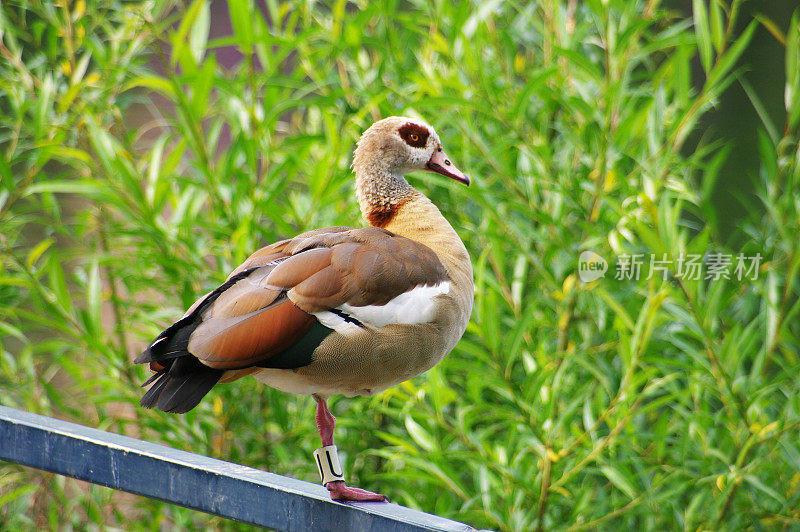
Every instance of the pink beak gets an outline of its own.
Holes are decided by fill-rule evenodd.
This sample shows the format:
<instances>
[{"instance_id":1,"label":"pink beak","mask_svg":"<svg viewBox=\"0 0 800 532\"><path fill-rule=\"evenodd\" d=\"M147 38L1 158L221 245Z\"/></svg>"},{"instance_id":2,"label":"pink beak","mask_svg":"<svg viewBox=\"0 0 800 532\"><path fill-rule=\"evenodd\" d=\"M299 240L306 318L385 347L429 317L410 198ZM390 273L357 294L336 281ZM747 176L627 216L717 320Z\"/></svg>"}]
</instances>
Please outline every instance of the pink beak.
<instances>
[{"instance_id":1,"label":"pink beak","mask_svg":"<svg viewBox=\"0 0 800 532\"><path fill-rule=\"evenodd\" d=\"M467 176L452 164L445 152L444 153L440 146L433 154L426 166L429 171L440 174L465 184L465 185L469 186L470 180Z\"/></svg>"}]
</instances>

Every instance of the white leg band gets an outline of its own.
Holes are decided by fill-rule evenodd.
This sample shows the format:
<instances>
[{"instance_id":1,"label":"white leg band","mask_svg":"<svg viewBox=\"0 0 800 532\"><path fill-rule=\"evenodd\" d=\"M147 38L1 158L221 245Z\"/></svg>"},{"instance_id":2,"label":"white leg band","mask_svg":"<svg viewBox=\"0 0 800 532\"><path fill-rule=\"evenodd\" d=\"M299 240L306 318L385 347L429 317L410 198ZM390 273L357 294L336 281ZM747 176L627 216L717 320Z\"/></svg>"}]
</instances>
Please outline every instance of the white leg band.
<instances>
[{"instance_id":1,"label":"white leg band","mask_svg":"<svg viewBox=\"0 0 800 532\"><path fill-rule=\"evenodd\" d=\"M338 457L336 445L331 445L316 449L313 453L317 464L323 486L332 481L344 481L343 471Z\"/></svg>"}]
</instances>

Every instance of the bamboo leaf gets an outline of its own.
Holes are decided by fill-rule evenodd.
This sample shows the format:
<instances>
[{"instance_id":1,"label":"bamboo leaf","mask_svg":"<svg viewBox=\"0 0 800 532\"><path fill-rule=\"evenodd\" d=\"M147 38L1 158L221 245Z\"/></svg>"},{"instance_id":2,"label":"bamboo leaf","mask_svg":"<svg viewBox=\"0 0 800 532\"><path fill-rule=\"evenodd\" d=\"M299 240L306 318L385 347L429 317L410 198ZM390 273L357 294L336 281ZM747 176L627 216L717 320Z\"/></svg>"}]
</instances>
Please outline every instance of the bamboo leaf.
<instances>
[{"instance_id":1,"label":"bamboo leaf","mask_svg":"<svg viewBox=\"0 0 800 532\"><path fill-rule=\"evenodd\" d=\"M52 239L45 239L40 242L35 246L32 249L29 253L26 262L28 268L32 268L36 263L45 251L51 247L54 242Z\"/></svg>"},{"instance_id":2,"label":"bamboo leaf","mask_svg":"<svg viewBox=\"0 0 800 532\"><path fill-rule=\"evenodd\" d=\"M693 0L692 4L695 34L702 65L707 76L711 70L713 61L713 47L711 39L711 33L705 0Z\"/></svg>"},{"instance_id":3,"label":"bamboo leaf","mask_svg":"<svg viewBox=\"0 0 800 532\"><path fill-rule=\"evenodd\" d=\"M800 13L795 12L792 17L787 33L786 46L786 84L784 94L785 107L788 113L787 124L789 128L794 129L800 121Z\"/></svg>"},{"instance_id":4,"label":"bamboo leaf","mask_svg":"<svg viewBox=\"0 0 800 532\"><path fill-rule=\"evenodd\" d=\"M628 479L617 469L604 465L599 468L612 484L619 489L628 497L632 499L636 498L636 491L633 486L632 482Z\"/></svg>"},{"instance_id":5,"label":"bamboo leaf","mask_svg":"<svg viewBox=\"0 0 800 532\"><path fill-rule=\"evenodd\" d=\"M437 445L435 441L429 433L410 416L405 416L405 425L409 434L416 443L426 451L432 451L436 449Z\"/></svg>"}]
</instances>

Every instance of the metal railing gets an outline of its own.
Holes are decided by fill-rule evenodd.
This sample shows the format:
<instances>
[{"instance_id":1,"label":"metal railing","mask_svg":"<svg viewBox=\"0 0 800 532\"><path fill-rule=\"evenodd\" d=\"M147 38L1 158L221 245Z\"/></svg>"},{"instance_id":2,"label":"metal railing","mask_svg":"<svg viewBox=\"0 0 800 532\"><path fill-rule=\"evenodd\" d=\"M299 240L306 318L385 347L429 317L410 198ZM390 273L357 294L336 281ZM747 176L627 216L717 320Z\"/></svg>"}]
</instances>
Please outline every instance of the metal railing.
<instances>
[{"instance_id":1,"label":"metal railing","mask_svg":"<svg viewBox=\"0 0 800 532\"><path fill-rule=\"evenodd\" d=\"M424 530L471 531L471 526L390 503L340 503L332 501L322 486L124 436L6 407L0 405L0 460L13 462L244 522L278 530L294 531L331 530L419 531Z\"/></svg>"}]
</instances>

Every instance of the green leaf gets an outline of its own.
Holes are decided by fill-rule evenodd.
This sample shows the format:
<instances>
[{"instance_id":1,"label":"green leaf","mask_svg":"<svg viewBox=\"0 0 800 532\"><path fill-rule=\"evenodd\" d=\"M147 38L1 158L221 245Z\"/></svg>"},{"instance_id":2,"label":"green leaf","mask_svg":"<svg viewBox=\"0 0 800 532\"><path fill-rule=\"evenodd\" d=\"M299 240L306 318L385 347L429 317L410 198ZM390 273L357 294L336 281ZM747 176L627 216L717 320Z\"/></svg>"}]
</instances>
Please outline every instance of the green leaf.
<instances>
[{"instance_id":1,"label":"green leaf","mask_svg":"<svg viewBox=\"0 0 800 532\"><path fill-rule=\"evenodd\" d=\"M240 48L246 56L252 53L253 40L253 26L251 22L251 17L254 9L251 0L230 0L228 3L230 20Z\"/></svg>"},{"instance_id":2,"label":"green leaf","mask_svg":"<svg viewBox=\"0 0 800 532\"><path fill-rule=\"evenodd\" d=\"M102 285L100 277L100 270L98 260L93 260L88 273L87 300L87 306L89 319L93 330L89 331L91 334L100 335L102 328L102 296L101 289Z\"/></svg>"},{"instance_id":3,"label":"green leaf","mask_svg":"<svg viewBox=\"0 0 800 532\"><path fill-rule=\"evenodd\" d=\"M718 59L717 63L714 67L708 74L706 87L713 87L717 85L727 85L727 83L723 83L723 79L737 63L742 54L750 42L758 26L757 22L752 21L722 56Z\"/></svg>"},{"instance_id":4,"label":"green leaf","mask_svg":"<svg viewBox=\"0 0 800 532\"><path fill-rule=\"evenodd\" d=\"M215 81L216 69L216 62L213 55L207 58L198 72L195 82L192 86L192 93L191 106L194 113L198 116L203 116L207 111L209 96Z\"/></svg>"},{"instance_id":5,"label":"green leaf","mask_svg":"<svg viewBox=\"0 0 800 532\"><path fill-rule=\"evenodd\" d=\"M771 497L777 501L784 507L787 503L786 499L782 496L774 489L767 486L756 476L752 475L745 475L744 480L749 484L754 487L761 492Z\"/></svg>"},{"instance_id":6,"label":"green leaf","mask_svg":"<svg viewBox=\"0 0 800 532\"><path fill-rule=\"evenodd\" d=\"M104 185L95 181L87 180L64 181L54 180L55 181L44 182L31 185L25 189L24 196L46 193L68 193L82 195L99 199L108 198L108 191Z\"/></svg>"},{"instance_id":7,"label":"green leaf","mask_svg":"<svg viewBox=\"0 0 800 532\"><path fill-rule=\"evenodd\" d=\"M637 494L632 481L624 476L619 470L609 466L603 465L599 467L600 469L609 481L631 499L636 498Z\"/></svg>"},{"instance_id":8,"label":"green leaf","mask_svg":"<svg viewBox=\"0 0 800 532\"><path fill-rule=\"evenodd\" d=\"M45 251L51 247L54 242L54 239L46 239L39 242L29 253L26 262L28 268L32 268Z\"/></svg>"},{"instance_id":9,"label":"green leaf","mask_svg":"<svg viewBox=\"0 0 800 532\"><path fill-rule=\"evenodd\" d=\"M710 0L709 9L710 32L711 38L715 50L718 54L725 47L724 21L721 4L721 0Z\"/></svg>"},{"instance_id":10,"label":"green leaf","mask_svg":"<svg viewBox=\"0 0 800 532\"><path fill-rule=\"evenodd\" d=\"M0 507L8 508L15 500L25 497L36 490L36 486L30 485L25 486L19 486L4 493L0 494Z\"/></svg>"},{"instance_id":11,"label":"green leaf","mask_svg":"<svg viewBox=\"0 0 800 532\"><path fill-rule=\"evenodd\" d=\"M205 55L206 44L208 40L210 27L210 8L208 2L201 0L197 0L200 6L197 10L195 18L191 26L189 37L189 43L190 49L196 63L201 63ZM189 11L193 14L194 4ZM190 14L187 13L187 19Z\"/></svg>"},{"instance_id":12,"label":"green leaf","mask_svg":"<svg viewBox=\"0 0 800 532\"><path fill-rule=\"evenodd\" d=\"M712 67L713 59L713 48L711 40L711 34L705 0L692 0L695 34L701 61L704 71L708 74Z\"/></svg>"},{"instance_id":13,"label":"green leaf","mask_svg":"<svg viewBox=\"0 0 800 532\"><path fill-rule=\"evenodd\" d=\"M768 133L773 145L777 145L780 140L780 135L774 122L764 106L762 101L750 82L744 78L740 78L739 82L747 95L751 103L758 114L761 121Z\"/></svg>"},{"instance_id":14,"label":"green leaf","mask_svg":"<svg viewBox=\"0 0 800 532\"><path fill-rule=\"evenodd\" d=\"M56 303L68 314L72 314L72 305L71 300L63 270L63 263L59 260L57 256L53 256L48 266L48 273L49 285L55 296Z\"/></svg>"},{"instance_id":15,"label":"green leaf","mask_svg":"<svg viewBox=\"0 0 800 532\"><path fill-rule=\"evenodd\" d=\"M144 76L134 78L127 82L123 87L122 91L127 91L136 88L145 88L155 90L167 97L174 100L176 97L174 86L169 80L156 76Z\"/></svg>"},{"instance_id":16,"label":"green leaf","mask_svg":"<svg viewBox=\"0 0 800 532\"><path fill-rule=\"evenodd\" d=\"M410 416L405 416L405 425L409 434L416 443L426 451L433 451L437 448L437 444L431 435Z\"/></svg>"},{"instance_id":17,"label":"green leaf","mask_svg":"<svg viewBox=\"0 0 800 532\"><path fill-rule=\"evenodd\" d=\"M790 129L794 130L800 121L800 14L796 11L792 17L787 33L786 52L785 65L786 63L786 82L784 94L785 106L788 114L787 123Z\"/></svg>"}]
</instances>

